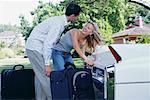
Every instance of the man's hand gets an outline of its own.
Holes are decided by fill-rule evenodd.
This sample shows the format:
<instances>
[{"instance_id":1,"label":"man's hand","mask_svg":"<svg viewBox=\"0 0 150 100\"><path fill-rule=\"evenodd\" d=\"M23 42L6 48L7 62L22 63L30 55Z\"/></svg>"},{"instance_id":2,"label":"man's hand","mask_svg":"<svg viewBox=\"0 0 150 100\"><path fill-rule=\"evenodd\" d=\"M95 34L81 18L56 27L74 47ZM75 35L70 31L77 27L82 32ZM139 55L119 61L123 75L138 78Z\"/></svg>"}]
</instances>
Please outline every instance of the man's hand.
<instances>
[{"instance_id":1,"label":"man's hand","mask_svg":"<svg viewBox=\"0 0 150 100\"><path fill-rule=\"evenodd\" d=\"M51 66L49 65L45 65L45 74L46 76L50 76L50 74L52 71Z\"/></svg>"}]
</instances>

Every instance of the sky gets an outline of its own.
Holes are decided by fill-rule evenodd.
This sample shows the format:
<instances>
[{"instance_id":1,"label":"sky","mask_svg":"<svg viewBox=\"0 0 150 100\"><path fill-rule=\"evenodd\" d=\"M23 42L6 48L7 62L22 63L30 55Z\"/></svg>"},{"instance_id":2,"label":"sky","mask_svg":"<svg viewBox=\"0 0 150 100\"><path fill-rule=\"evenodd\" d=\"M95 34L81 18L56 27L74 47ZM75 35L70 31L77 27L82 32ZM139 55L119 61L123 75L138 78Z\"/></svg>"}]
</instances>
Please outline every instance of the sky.
<instances>
[{"instance_id":1,"label":"sky","mask_svg":"<svg viewBox=\"0 0 150 100\"><path fill-rule=\"evenodd\" d=\"M34 10L37 7L38 3L39 0L0 0L0 24L8 24L15 25L19 26L20 21L19 20L19 15L21 15L21 14L25 16L27 20L31 23L33 18L33 16L31 16L30 12ZM47 2L51 2L55 4L55 3L59 3L60 1L64 1L62 0L42 0L40 1Z\"/></svg>"}]
</instances>

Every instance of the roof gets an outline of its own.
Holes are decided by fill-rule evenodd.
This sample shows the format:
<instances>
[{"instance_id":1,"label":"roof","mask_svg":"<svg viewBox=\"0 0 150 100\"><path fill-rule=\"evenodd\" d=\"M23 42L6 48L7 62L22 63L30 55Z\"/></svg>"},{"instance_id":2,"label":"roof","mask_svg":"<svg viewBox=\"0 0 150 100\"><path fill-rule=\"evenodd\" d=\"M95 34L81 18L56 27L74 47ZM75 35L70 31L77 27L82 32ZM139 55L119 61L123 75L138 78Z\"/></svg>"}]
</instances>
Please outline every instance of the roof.
<instances>
[{"instance_id":1,"label":"roof","mask_svg":"<svg viewBox=\"0 0 150 100\"><path fill-rule=\"evenodd\" d=\"M150 24L144 24L143 26L150 29Z\"/></svg>"},{"instance_id":2,"label":"roof","mask_svg":"<svg viewBox=\"0 0 150 100\"><path fill-rule=\"evenodd\" d=\"M145 27L145 25L143 28L138 26L135 27L127 29L124 30L113 34L112 36L113 38L122 36L133 35L150 35L150 28L147 28L150 26Z\"/></svg>"},{"instance_id":3,"label":"roof","mask_svg":"<svg viewBox=\"0 0 150 100\"><path fill-rule=\"evenodd\" d=\"M3 37L11 37L16 35L16 33L12 31L3 31L5 32L1 32L0 35L1 39Z\"/></svg>"}]
</instances>

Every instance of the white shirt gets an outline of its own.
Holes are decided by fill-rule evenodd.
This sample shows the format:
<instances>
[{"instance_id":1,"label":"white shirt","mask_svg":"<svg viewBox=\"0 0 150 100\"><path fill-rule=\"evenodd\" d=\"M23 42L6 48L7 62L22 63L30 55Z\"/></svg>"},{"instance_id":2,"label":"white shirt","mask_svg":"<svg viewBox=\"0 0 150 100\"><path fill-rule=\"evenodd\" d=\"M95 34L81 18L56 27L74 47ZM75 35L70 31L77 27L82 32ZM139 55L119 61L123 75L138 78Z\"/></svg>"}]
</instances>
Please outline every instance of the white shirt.
<instances>
[{"instance_id":1,"label":"white shirt","mask_svg":"<svg viewBox=\"0 0 150 100\"><path fill-rule=\"evenodd\" d=\"M42 54L44 57L44 59L45 65L49 65L50 64L49 62L51 57L53 44L57 39L58 37L59 39L59 35L63 32L64 28L68 23L67 24L67 19L65 15L61 15L63 16L57 16L51 17L48 19L44 21L35 27L31 33L28 39L27 40L26 45L26 49L33 50L35 50Z\"/></svg>"}]
</instances>

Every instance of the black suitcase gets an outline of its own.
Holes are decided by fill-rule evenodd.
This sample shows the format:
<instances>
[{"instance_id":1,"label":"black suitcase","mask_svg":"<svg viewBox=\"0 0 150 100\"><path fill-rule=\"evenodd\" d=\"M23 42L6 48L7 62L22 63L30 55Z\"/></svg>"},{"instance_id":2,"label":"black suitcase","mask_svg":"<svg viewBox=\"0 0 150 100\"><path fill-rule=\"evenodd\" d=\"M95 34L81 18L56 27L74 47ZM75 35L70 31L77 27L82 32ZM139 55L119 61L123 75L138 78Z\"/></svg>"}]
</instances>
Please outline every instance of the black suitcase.
<instances>
[{"instance_id":1,"label":"black suitcase","mask_svg":"<svg viewBox=\"0 0 150 100\"><path fill-rule=\"evenodd\" d=\"M21 100L25 99L29 100L34 99L35 95L34 86L34 73L32 69L24 69L24 66L22 65L16 65L12 68L14 69L4 69L1 74L1 96L2 100ZM20 67L22 68L19 68ZM20 69L17 69L18 68Z\"/></svg>"},{"instance_id":2,"label":"black suitcase","mask_svg":"<svg viewBox=\"0 0 150 100\"><path fill-rule=\"evenodd\" d=\"M73 96L73 92L72 89L73 91L72 84L72 77L75 72L73 68L69 67L71 68L66 68L65 70L57 71L52 71L50 75L51 91L52 96L52 100L72 100Z\"/></svg>"},{"instance_id":3,"label":"black suitcase","mask_svg":"<svg viewBox=\"0 0 150 100\"><path fill-rule=\"evenodd\" d=\"M67 74L66 76L68 77L69 81L69 87L73 90L71 91L72 99L75 100L95 100L95 94L93 85L93 81L92 76L91 69L85 67L83 68L75 68L77 67L73 64L69 62L68 61L65 65L66 70L68 68L70 68L66 74Z\"/></svg>"},{"instance_id":4,"label":"black suitcase","mask_svg":"<svg viewBox=\"0 0 150 100\"><path fill-rule=\"evenodd\" d=\"M76 100L95 100L95 94L93 85L93 81L91 71L90 69L78 68L77 67L75 74L73 76L73 99Z\"/></svg>"}]
</instances>

